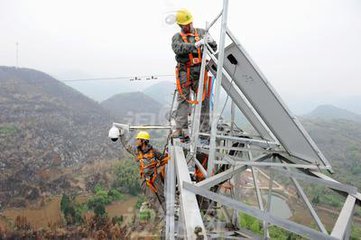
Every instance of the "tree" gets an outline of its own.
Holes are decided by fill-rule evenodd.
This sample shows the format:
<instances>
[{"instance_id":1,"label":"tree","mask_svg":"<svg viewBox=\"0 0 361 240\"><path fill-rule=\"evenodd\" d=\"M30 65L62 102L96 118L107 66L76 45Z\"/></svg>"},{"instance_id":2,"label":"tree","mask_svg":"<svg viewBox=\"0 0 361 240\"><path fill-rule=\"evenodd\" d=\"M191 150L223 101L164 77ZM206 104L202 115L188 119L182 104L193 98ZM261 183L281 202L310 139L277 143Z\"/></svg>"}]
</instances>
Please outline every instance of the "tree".
<instances>
[{"instance_id":1,"label":"tree","mask_svg":"<svg viewBox=\"0 0 361 240\"><path fill-rule=\"evenodd\" d=\"M60 208L64 216L67 225L79 224L84 222L83 213L85 210L82 204L76 204L75 199L75 197L69 197L68 195L64 194L63 195L60 204Z\"/></svg>"},{"instance_id":2,"label":"tree","mask_svg":"<svg viewBox=\"0 0 361 240\"><path fill-rule=\"evenodd\" d=\"M62 212L64 212L65 209L68 208L70 201L70 199L68 195L64 194L63 194L61 199L60 206Z\"/></svg>"},{"instance_id":3,"label":"tree","mask_svg":"<svg viewBox=\"0 0 361 240\"><path fill-rule=\"evenodd\" d=\"M100 203L98 203L94 208L94 212L97 217L104 217L106 216L106 212L104 204Z\"/></svg>"},{"instance_id":4,"label":"tree","mask_svg":"<svg viewBox=\"0 0 361 240\"><path fill-rule=\"evenodd\" d=\"M315 204L319 204L320 200L320 197L318 193L312 200L312 203Z\"/></svg>"},{"instance_id":5,"label":"tree","mask_svg":"<svg viewBox=\"0 0 361 240\"><path fill-rule=\"evenodd\" d=\"M113 184L113 187L121 191L122 192L131 193L129 194L135 195L139 194L141 190L139 182L140 177L139 176L139 167L137 163L136 163L132 160L124 160L119 163L116 167L114 171L115 171L116 178Z\"/></svg>"},{"instance_id":6,"label":"tree","mask_svg":"<svg viewBox=\"0 0 361 240\"><path fill-rule=\"evenodd\" d=\"M260 225L258 221L259 220L255 220L250 226L250 230L255 233L260 233L261 231Z\"/></svg>"},{"instance_id":7,"label":"tree","mask_svg":"<svg viewBox=\"0 0 361 240\"><path fill-rule=\"evenodd\" d=\"M120 200L124 198L122 194L118 191L116 189L112 189L108 191L108 195L111 199L113 201Z\"/></svg>"}]
</instances>

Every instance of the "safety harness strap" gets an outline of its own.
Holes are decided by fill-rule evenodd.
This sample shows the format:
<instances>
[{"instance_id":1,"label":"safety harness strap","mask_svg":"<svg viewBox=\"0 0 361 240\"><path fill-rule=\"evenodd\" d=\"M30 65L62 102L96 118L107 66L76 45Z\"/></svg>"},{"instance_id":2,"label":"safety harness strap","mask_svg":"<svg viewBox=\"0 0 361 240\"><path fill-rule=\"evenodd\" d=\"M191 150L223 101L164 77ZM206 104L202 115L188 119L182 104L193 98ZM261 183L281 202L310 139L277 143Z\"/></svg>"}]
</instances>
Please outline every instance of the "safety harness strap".
<instances>
[{"instance_id":1,"label":"safety harness strap","mask_svg":"<svg viewBox=\"0 0 361 240\"><path fill-rule=\"evenodd\" d=\"M191 65L193 65L200 64L202 59L201 50L200 48L197 49L198 55L198 57L196 58L194 57L192 52L188 54L189 58L189 61ZM196 42L200 40L199 34L198 33L196 29L195 29L194 33L188 33L186 34L182 32L180 32L182 39L185 43L189 43L188 38L188 36L194 36Z\"/></svg>"},{"instance_id":2,"label":"safety harness strap","mask_svg":"<svg viewBox=\"0 0 361 240\"><path fill-rule=\"evenodd\" d=\"M140 172L141 178L144 178L144 169L153 169L153 173L151 177L149 178L145 177L146 184L153 192L157 192L157 189L154 183L158 175L158 171L157 169L158 167L166 165L168 162L169 157L168 156L164 158L161 160L159 166L158 163L155 159L154 151L152 148L148 153L144 154L141 152L139 152L137 157L140 164ZM145 165L144 160L146 159L150 159L150 163ZM165 176L165 173L161 171L161 175Z\"/></svg>"},{"instance_id":3,"label":"safety harness strap","mask_svg":"<svg viewBox=\"0 0 361 240\"><path fill-rule=\"evenodd\" d=\"M191 69L190 69L192 66L200 64L202 60L202 55L200 48L197 49L198 53L198 57L196 58L194 57L192 51L189 55L189 60L186 64L185 62L186 74L186 82L182 84L180 82L180 78L179 73L181 67L179 63L176 68L176 84L179 95L189 103L192 104L198 104L198 100L191 100L186 98L183 93L183 88L188 88L192 85L191 76ZM210 80L208 76L208 72L206 70L205 72L203 89L202 102L203 102L206 96L209 97L210 93ZM195 41L199 41L200 39L199 35L196 29L195 29L194 33L188 33L186 34L182 32L180 32L182 39L185 43L189 43L188 38L188 36L194 36L195 40ZM206 91L207 87L208 85L208 91Z\"/></svg>"}]
</instances>

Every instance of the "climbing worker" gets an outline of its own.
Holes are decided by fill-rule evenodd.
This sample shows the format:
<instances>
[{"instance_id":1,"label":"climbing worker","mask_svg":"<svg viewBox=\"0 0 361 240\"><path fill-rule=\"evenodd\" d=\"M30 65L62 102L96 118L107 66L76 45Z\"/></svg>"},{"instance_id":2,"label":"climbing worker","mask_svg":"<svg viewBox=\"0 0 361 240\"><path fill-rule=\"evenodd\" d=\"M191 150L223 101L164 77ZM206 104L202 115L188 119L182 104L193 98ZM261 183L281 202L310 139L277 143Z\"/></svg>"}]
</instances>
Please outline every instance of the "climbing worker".
<instances>
[{"instance_id":1,"label":"climbing worker","mask_svg":"<svg viewBox=\"0 0 361 240\"><path fill-rule=\"evenodd\" d=\"M190 99L191 89L196 95L200 76L202 57L202 48L205 44L206 41L215 52L218 44L208 35L207 39L205 39L206 31L203 29L193 27L193 18L191 13L187 9L182 9L176 12L176 21L182 30L180 32L175 34L172 39L172 49L176 55L175 58L177 62L176 73L177 88L178 94L177 100L178 104L175 115L176 126L176 130L171 136L175 138L179 137L186 141L189 139L188 128L188 115L190 114L191 108L190 104L202 104L201 123L200 131L204 132L209 132L209 104L210 84L206 70L205 75L205 86L202 98L203 102L201 103Z\"/></svg>"},{"instance_id":2,"label":"climbing worker","mask_svg":"<svg viewBox=\"0 0 361 240\"><path fill-rule=\"evenodd\" d=\"M150 134L145 131L140 131L136 136L135 147L134 151L127 149L130 153L136 156L136 160L139 164L140 176L142 180L142 189L145 194L149 198L148 201L150 203L155 207L157 207L156 202L159 202L161 207L165 210L164 185L165 166L168 160L168 156L166 153L162 154L149 143L150 139Z\"/></svg>"}]
</instances>

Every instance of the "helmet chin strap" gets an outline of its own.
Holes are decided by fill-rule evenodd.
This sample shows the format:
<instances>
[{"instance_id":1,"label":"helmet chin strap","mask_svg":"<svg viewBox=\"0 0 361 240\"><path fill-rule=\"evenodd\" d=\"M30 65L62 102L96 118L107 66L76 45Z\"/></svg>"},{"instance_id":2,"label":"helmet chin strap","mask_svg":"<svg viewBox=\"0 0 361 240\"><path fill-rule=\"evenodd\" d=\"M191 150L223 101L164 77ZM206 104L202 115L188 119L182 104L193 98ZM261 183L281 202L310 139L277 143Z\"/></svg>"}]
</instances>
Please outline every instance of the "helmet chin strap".
<instances>
[{"instance_id":1,"label":"helmet chin strap","mask_svg":"<svg viewBox=\"0 0 361 240\"><path fill-rule=\"evenodd\" d=\"M146 140L142 140L142 145L141 146L142 148L147 146L148 145L148 141Z\"/></svg>"},{"instance_id":2,"label":"helmet chin strap","mask_svg":"<svg viewBox=\"0 0 361 240\"><path fill-rule=\"evenodd\" d=\"M181 25L180 25L182 32L186 33L185 34L193 32L194 28L193 29L193 24L191 23L190 22L189 31L187 32L184 31L184 27Z\"/></svg>"}]
</instances>

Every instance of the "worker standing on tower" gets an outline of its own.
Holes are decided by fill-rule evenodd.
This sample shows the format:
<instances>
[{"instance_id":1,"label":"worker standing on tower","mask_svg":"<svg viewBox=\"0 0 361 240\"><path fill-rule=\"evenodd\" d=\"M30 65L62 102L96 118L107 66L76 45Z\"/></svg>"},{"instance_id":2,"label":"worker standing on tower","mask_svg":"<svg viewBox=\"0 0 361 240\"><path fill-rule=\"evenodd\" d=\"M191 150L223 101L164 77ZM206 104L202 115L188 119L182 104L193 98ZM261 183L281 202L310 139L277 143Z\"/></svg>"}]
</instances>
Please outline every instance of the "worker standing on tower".
<instances>
[{"instance_id":1,"label":"worker standing on tower","mask_svg":"<svg viewBox=\"0 0 361 240\"><path fill-rule=\"evenodd\" d=\"M200 130L203 132L209 132L209 102L210 84L208 84L208 90L205 88L202 98L204 103L199 103L196 101L190 99L191 90L195 93L197 93L199 78L201 69L202 55L202 49L206 41L215 52L218 44L208 35L207 39L204 38L206 34L206 30L193 27L193 18L190 12L184 8L176 12L176 21L182 30L180 32L175 34L172 39L172 48L176 56L177 65L176 72L178 96L177 100L178 104L175 115L176 125L176 131L172 133L172 137L182 137L186 142L189 138L188 127L188 116L191 109L189 104L202 104L201 125ZM208 80L208 76L205 72L205 84Z\"/></svg>"}]
</instances>

